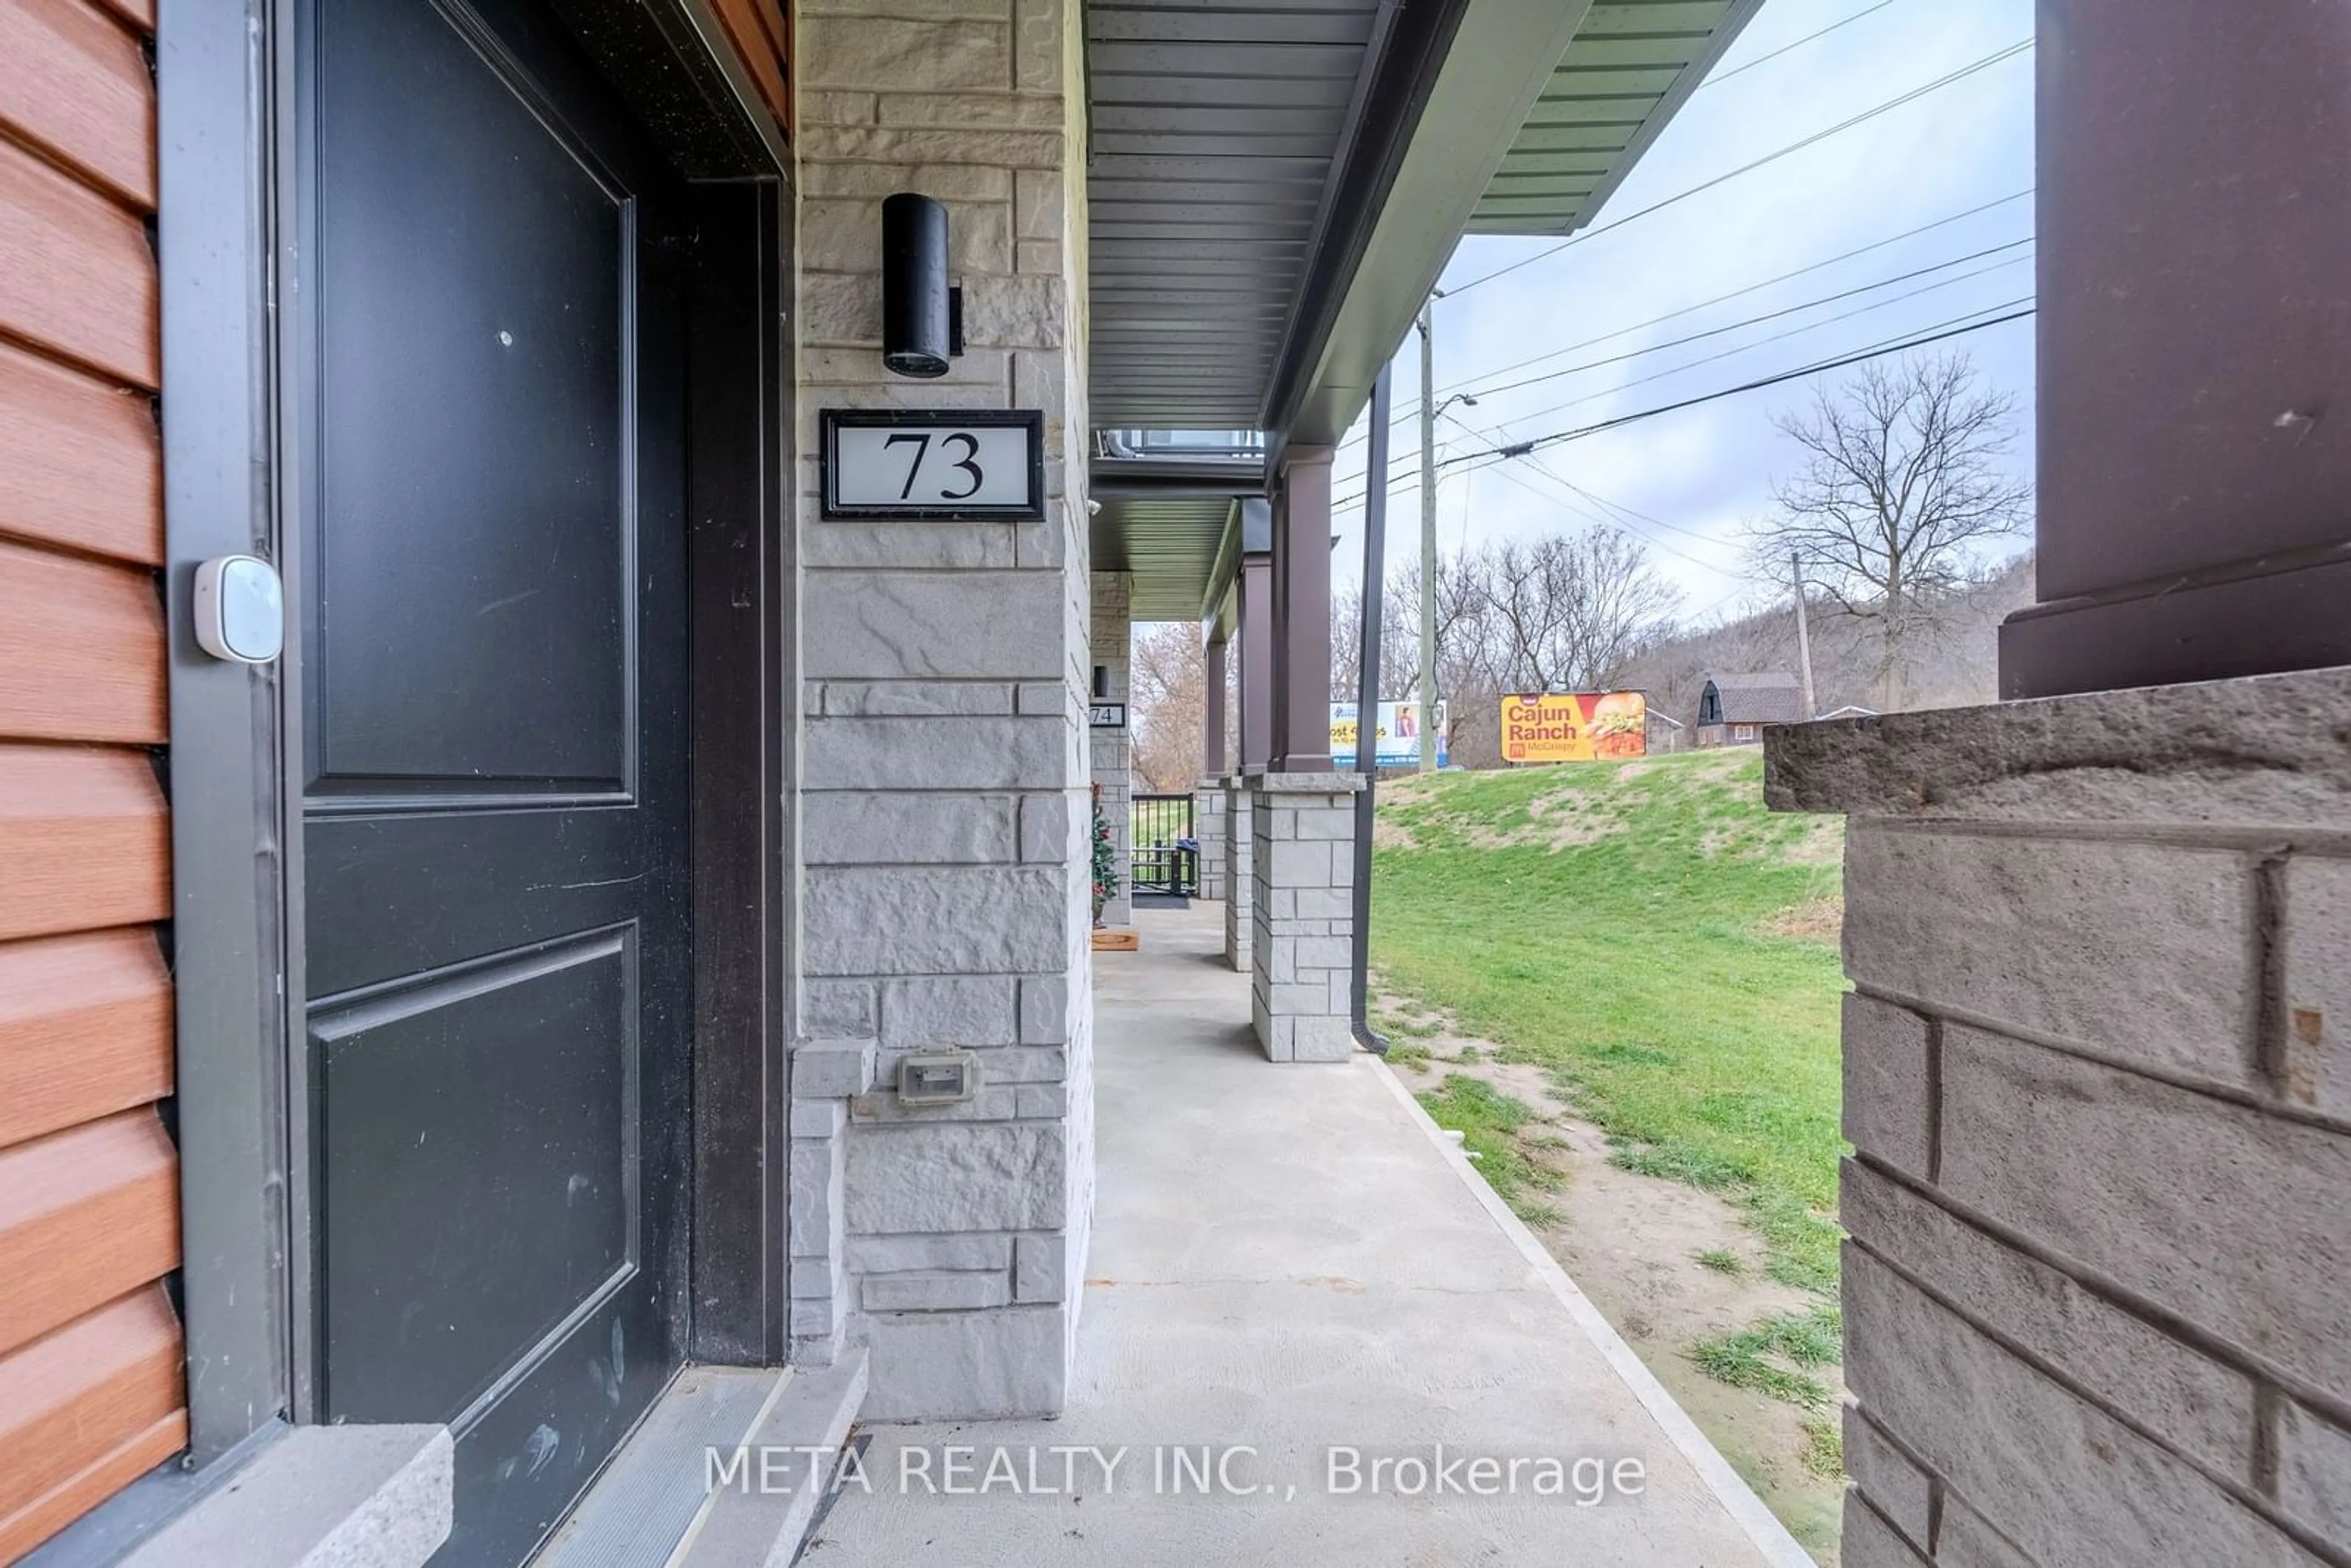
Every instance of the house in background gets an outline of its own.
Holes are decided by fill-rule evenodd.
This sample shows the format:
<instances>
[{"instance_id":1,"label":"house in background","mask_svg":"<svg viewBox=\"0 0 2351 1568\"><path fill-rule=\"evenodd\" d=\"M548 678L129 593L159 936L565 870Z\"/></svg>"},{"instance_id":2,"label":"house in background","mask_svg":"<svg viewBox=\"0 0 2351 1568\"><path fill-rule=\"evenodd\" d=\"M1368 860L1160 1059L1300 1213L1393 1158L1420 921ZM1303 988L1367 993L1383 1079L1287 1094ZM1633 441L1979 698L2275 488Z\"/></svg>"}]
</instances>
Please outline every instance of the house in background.
<instances>
[{"instance_id":1,"label":"house in background","mask_svg":"<svg viewBox=\"0 0 2351 1568\"><path fill-rule=\"evenodd\" d=\"M1696 719L1696 746L1702 749L1732 745L1759 745L1764 725L1802 723L1811 716L1805 713L1800 685L1794 675L1778 672L1710 673L1702 683Z\"/></svg>"}]
</instances>

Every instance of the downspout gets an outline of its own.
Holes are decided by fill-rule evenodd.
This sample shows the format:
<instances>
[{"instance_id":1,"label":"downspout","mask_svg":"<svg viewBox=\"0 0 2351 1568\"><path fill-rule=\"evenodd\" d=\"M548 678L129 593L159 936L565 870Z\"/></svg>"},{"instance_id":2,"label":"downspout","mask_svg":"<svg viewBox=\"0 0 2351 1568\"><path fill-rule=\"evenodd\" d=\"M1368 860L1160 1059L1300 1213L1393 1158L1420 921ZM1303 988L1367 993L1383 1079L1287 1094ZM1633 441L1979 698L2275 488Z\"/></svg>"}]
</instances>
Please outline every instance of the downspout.
<instances>
[{"instance_id":1,"label":"downspout","mask_svg":"<svg viewBox=\"0 0 2351 1568\"><path fill-rule=\"evenodd\" d=\"M1383 365L1374 384L1370 410L1364 570L1358 645L1360 653L1357 706L1356 768L1364 781L1354 801L1351 1010L1353 1033L1359 1045L1384 1057L1389 1042L1370 1029L1367 1019L1368 960L1377 747L1381 628L1389 454L1391 366Z\"/></svg>"}]
</instances>

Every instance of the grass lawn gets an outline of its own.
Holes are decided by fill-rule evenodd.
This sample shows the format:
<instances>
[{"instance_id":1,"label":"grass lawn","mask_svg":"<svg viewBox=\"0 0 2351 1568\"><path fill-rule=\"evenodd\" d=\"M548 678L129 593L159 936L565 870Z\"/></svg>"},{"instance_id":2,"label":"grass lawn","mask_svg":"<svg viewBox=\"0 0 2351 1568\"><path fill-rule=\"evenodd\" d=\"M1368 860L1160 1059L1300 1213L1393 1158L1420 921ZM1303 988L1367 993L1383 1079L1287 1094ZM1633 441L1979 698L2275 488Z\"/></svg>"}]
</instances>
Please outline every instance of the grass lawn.
<instances>
[{"instance_id":1,"label":"grass lawn","mask_svg":"<svg viewBox=\"0 0 2351 1568\"><path fill-rule=\"evenodd\" d=\"M1382 787L1374 870L1374 961L1391 987L1454 1014L1464 1030L1552 1072L1578 1109L1609 1133L1619 1165L1718 1191L1740 1205L1763 1241L1771 1275L1833 1299L1836 1272L1835 1189L1839 1139L1838 1011L1843 982L1835 942L1841 828L1834 820L1771 815L1762 807L1761 753L1749 750L1444 777ZM1539 1205L1542 1198L1508 1157L1510 1108L1451 1103L1465 1092L1448 1083L1440 1122L1461 1128L1505 1197Z\"/></svg>"}]
</instances>

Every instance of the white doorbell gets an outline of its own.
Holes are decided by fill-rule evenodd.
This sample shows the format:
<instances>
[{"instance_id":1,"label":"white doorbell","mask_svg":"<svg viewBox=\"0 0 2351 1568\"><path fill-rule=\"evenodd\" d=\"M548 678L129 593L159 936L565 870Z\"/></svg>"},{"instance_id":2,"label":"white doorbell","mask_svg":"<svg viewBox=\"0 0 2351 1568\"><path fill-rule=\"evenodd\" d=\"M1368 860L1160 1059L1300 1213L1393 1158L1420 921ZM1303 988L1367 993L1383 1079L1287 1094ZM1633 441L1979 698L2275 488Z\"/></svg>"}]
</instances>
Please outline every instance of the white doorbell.
<instances>
[{"instance_id":1,"label":"white doorbell","mask_svg":"<svg viewBox=\"0 0 2351 1568\"><path fill-rule=\"evenodd\" d=\"M197 640L205 652L221 660L254 664L265 664L278 658L283 647L284 621L281 580L269 564L252 556L235 555L210 559L197 567L193 607Z\"/></svg>"}]
</instances>

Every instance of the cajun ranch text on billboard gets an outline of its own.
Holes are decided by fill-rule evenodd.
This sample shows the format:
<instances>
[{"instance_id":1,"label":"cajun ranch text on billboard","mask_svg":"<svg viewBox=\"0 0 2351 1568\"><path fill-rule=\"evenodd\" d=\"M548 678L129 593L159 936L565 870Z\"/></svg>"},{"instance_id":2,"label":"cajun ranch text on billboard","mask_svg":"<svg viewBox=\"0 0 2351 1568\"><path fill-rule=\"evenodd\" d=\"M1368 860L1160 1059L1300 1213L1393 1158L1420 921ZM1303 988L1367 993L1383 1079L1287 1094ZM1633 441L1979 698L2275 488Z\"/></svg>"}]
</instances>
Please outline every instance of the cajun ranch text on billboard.
<instances>
[{"instance_id":1,"label":"cajun ranch text on billboard","mask_svg":"<svg viewBox=\"0 0 2351 1568\"><path fill-rule=\"evenodd\" d=\"M1645 756L1646 749L1646 698L1640 693L1515 694L1502 698L1499 730L1504 761L1514 764L1627 759Z\"/></svg>"}]
</instances>

